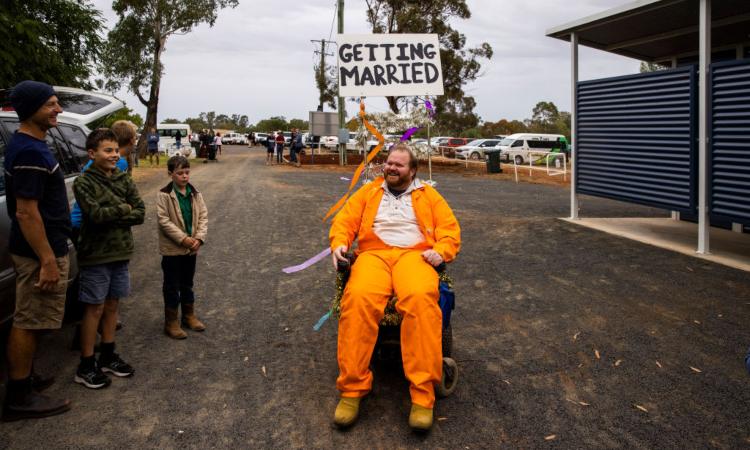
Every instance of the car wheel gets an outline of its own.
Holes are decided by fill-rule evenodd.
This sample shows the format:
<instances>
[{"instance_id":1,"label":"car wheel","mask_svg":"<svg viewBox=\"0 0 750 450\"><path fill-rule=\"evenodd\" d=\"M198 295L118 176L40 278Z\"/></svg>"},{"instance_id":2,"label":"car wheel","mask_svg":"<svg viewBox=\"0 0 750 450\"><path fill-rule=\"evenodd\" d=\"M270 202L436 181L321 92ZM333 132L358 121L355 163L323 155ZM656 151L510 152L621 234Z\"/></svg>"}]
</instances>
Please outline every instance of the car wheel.
<instances>
[{"instance_id":1,"label":"car wheel","mask_svg":"<svg viewBox=\"0 0 750 450\"><path fill-rule=\"evenodd\" d=\"M523 162L523 158L519 155L516 155L514 159L516 165L522 165L524 161Z\"/></svg>"},{"instance_id":2,"label":"car wheel","mask_svg":"<svg viewBox=\"0 0 750 450\"><path fill-rule=\"evenodd\" d=\"M473 160L479 160L480 156L481 155L477 152L472 152L470 155L470 159Z\"/></svg>"}]
</instances>

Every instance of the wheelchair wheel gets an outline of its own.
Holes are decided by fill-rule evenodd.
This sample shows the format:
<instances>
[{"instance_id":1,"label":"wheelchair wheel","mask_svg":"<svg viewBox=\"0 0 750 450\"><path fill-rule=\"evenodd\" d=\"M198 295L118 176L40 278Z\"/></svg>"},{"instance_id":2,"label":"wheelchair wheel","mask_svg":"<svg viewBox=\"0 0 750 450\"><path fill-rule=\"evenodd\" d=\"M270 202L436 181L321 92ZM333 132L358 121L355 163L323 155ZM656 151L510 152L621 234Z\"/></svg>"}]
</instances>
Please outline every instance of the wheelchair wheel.
<instances>
[{"instance_id":1,"label":"wheelchair wheel","mask_svg":"<svg viewBox=\"0 0 750 450\"><path fill-rule=\"evenodd\" d=\"M443 357L443 363L442 378L440 384L437 386L436 391L437 396L443 398L448 396L455 390L459 374L458 366L455 360L449 357Z\"/></svg>"},{"instance_id":2,"label":"wheelchair wheel","mask_svg":"<svg viewBox=\"0 0 750 450\"><path fill-rule=\"evenodd\" d=\"M452 356L452 328L450 324L442 331L442 354L444 358Z\"/></svg>"}]
</instances>

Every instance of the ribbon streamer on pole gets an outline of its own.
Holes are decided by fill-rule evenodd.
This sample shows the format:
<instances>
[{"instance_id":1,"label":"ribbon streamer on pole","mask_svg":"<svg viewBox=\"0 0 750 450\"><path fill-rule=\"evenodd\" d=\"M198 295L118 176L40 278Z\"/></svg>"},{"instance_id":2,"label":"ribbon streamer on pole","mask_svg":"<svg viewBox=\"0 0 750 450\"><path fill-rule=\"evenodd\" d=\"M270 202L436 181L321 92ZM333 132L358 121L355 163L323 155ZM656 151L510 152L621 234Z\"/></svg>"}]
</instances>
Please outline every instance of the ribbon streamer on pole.
<instances>
[{"instance_id":1,"label":"ribbon streamer on pole","mask_svg":"<svg viewBox=\"0 0 750 450\"><path fill-rule=\"evenodd\" d=\"M329 209L323 219L323 223L334 213L344 205L349 196L360 177L365 165L370 163L382 148L385 142L384 137L379 133L377 129L366 120L365 113L365 107L364 102L360 102L360 110L359 114L367 130L376 137L379 142L378 145L369 152L364 160L360 164L355 171L348 189L347 191L341 199Z\"/></svg>"}]
</instances>

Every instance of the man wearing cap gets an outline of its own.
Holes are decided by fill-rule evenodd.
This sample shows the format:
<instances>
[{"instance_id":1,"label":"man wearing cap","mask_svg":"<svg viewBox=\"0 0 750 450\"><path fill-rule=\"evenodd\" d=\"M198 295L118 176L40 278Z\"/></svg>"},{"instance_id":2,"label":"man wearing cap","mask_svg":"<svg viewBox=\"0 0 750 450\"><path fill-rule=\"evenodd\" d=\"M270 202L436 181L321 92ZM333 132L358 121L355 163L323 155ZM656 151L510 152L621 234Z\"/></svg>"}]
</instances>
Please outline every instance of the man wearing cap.
<instances>
[{"instance_id":1,"label":"man wearing cap","mask_svg":"<svg viewBox=\"0 0 750 450\"><path fill-rule=\"evenodd\" d=\"M47 146L45 139L47 130L57 125L57 115L63 111L53 88L47 84L33 81L23 81L14 87L10 96L11 103L18 115L20 127L7 145L4 164L7 212L12 221L8 246L16 272L16 307L7 347L8 367L8 384L1 417L5 421L44 417L62 413L70 409L70 401L53 399L38 392L52 384L50 380L43 380L32 374L32 363L36 347L37 335L40 330L60 329L63 320L69 264L68 257L68 241L71 229L69 207L63 173L56 159Z\"/></svg>"}]
</instances>

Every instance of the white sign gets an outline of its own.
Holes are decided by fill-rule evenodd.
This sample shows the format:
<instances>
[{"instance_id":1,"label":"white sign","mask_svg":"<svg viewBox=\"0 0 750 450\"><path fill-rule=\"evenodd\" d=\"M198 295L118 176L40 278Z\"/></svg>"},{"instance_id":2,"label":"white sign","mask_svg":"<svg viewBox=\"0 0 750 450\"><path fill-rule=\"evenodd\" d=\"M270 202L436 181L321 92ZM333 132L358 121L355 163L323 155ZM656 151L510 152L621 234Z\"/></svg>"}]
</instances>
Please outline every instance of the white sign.
<instances>
[{"instance_id":1,"label":"white sign","mask_svg":"<svg viewBox=\"0 0 750 450\"><path fill-rule=\"evenodd\" d=\"M438 39L437 34L377 34L355 35L337 35L338 53L339 96L346 97L437 95L443 95L443 82Z\"/></svg>"}]
</instances>

